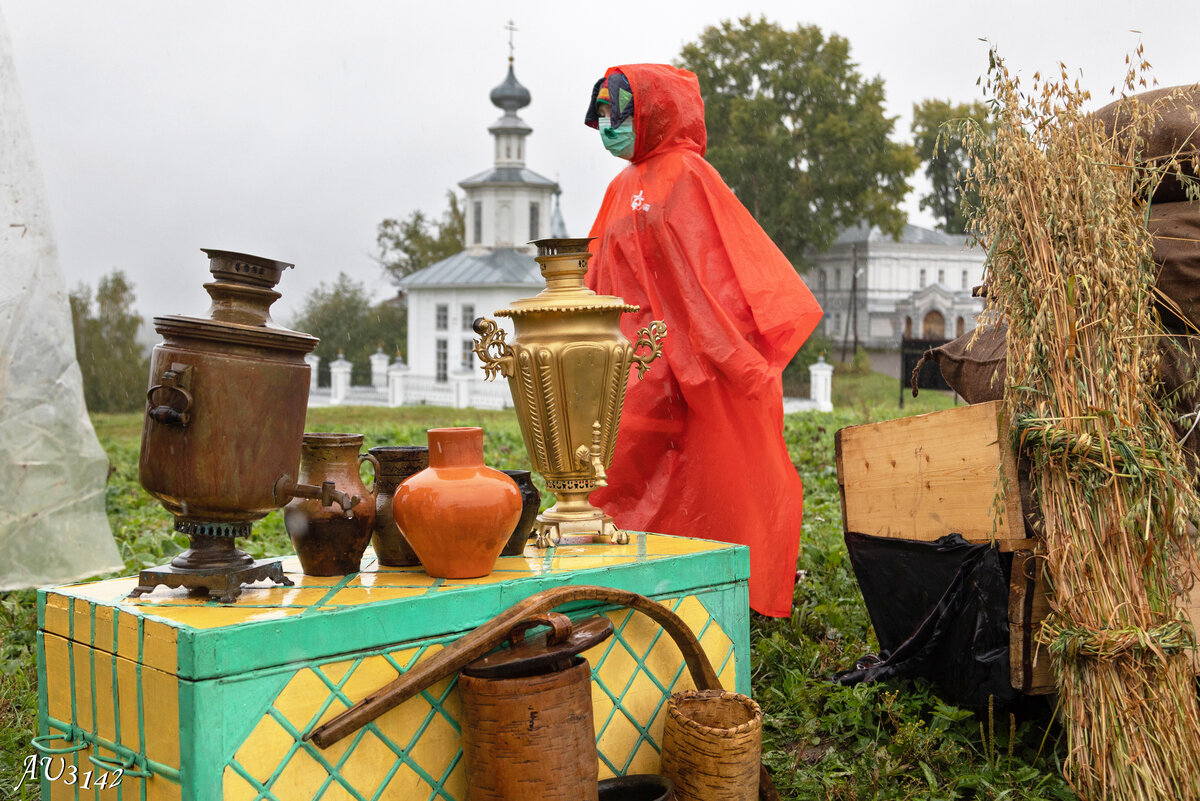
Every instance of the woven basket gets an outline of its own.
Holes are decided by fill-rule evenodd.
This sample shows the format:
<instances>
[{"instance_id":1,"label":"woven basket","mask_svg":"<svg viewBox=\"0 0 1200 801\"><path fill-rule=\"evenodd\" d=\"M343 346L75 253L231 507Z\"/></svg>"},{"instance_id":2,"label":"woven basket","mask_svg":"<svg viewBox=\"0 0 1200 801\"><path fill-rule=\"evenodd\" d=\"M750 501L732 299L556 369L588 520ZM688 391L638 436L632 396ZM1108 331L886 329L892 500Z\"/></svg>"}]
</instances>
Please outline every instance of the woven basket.
<instances>
[{"instance_id":1,"label":"woven basket","mask_svg":"<svg viewBox=\"0 0 1200 801\"><path fill-rule=\"evenodd\" d=\"M721 690L676 692L670 699L663 737L661 772L675 784L675 801L754 801L758 798L762 715L758 704L744 695Z\"/></svg>"}]
</instances>

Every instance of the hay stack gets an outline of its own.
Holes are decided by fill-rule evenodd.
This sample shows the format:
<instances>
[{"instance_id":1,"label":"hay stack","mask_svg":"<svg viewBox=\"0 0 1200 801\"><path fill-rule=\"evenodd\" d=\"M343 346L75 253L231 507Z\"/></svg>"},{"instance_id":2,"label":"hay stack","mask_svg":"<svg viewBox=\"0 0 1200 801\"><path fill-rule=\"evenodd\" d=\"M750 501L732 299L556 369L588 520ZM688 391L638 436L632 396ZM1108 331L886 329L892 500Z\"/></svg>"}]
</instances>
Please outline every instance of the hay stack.
<instances>
[{"instance_id":1,"label":"hay stack","mask_svg":"<svg viewBox=\"0 0 1200 801\"><path fill-rule=\"evenodd\" d=\"M1009 328L1004 401L1023 457L1030 459L1032 492L1041 510L1055 608L1041 634L1050 647L1070 747L1064 773L1083 799L1200 799L1200 714L1187 648L1194 636L1177 605L1188 582L1193 547L1187 525L1200 517L1200 504L1170 423L1153 394L1159 369L1158 341L1165 333L1154 303L1155 271L1145 205L1166 173L1175 171L1170 158L1147 166L1140 152L1156 112L1152 105L1123 106L1122 136L1109 136L1100 121L1081 110L1088 97L1066 74L1024 92L997 57L988 81L1000 124L994 141L974 136L976 166L970 180L982 198L972 224L989 254L989 301ZM1134 63L1125 88L1132 92L1147 65Z\"/></svg>"}]
</instances>

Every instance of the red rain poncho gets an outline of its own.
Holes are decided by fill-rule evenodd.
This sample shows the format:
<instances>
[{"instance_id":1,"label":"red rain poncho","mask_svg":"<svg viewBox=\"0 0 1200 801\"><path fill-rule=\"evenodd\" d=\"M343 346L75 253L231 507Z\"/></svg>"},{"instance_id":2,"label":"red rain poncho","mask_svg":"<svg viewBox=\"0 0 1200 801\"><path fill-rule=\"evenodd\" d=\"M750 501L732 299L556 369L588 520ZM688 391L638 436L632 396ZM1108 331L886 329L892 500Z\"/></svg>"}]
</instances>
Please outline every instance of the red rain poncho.
<instances>
[{"instance_id":1,"label":"red rain poncho","mask_svg":"<svg viewBox=\"0 0 1200 801\"><path fill-rule=\"evenodd\" d=\"M669 327L662 355L640 382L632 372L607 486L590 496L621 528L712 539L750 545L750 606L771 617L790 615L803 510L803 488L783 441L781 371L816 326L823 312L786 258L703 157L706 145L703 104L695 74L662 64L614 67L627 77L633 92L635 145L631 163L610 183L591 233L593 255L586 283L598 293L616 295L640 307L639 313L623 315L622 330L631 341L653 320L664 320Z\"/></svg>"}]
</instances>

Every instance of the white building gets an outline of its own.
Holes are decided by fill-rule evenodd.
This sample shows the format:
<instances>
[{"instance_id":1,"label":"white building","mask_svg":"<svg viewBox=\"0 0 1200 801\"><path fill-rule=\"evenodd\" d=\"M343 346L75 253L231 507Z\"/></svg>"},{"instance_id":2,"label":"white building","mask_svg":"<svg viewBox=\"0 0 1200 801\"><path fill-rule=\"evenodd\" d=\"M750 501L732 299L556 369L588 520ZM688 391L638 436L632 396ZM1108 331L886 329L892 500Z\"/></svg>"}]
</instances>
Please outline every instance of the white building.
<instances>
[{"instance_id":1,"label":"white building","mask_svg":"<svg viewBox=\"0 0 1200 801\"><path fill-rule=\"evenodd\" d=\"M979 248L968 245L965 237L906 224L899 241L875 227L860 226L845 230L829 251L812 256L813 266L804 277L826 314L818 331L841 346L844 340L857 341L864 347L897 348L902 338L938 339L956 337L974 328L983 303L972 295L972 289L981 283L985 253Z\"/></svg>"},{"instance_id":2,"label":"white building","mask_svg":"<svg viewBox=\"0 0 1200 801\"><path fill-rule=\"evenodd\" d=\"M407 402L435 403L450 395L446 387L469 380L471 385L453 396L478 398L471 405L495 405L489 399L511 406L506 382L483 385L482 365L472 351L475 335L470 326L476 316L489 316L517 299L538 293L545 285L533 256L537 249L527 243L540 238L567 236L557 201L559 184L525 167L526 139L532 130L516 113L530 103L530 92L515 79L511 56L506 80L490 92L490 100L505 113L488 129L494 139L494 167L459 182L465 193L466 250L402 279L400 284L408 296L408 374L405 379ZM497 321L511 333L510 321L503 317Z\"/></svg>"}]
</instances>

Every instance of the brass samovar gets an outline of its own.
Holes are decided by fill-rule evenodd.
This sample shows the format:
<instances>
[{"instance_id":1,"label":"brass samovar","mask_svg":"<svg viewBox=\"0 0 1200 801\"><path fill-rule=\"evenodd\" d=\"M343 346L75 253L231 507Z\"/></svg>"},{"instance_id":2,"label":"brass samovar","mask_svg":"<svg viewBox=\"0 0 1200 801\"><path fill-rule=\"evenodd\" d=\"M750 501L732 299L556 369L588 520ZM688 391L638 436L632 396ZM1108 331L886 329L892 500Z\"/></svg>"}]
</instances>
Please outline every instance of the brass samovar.
<instances>
[{"instance_id":1,"label":"brass samovar","mask_svg":"<svg viewBox=\"0 0 1200 801\"><path fill-rule=\"evenodd\" d=\"M583 284L589 258L588 239L545 239L534 242L546 288L534 297L518 300L494 315L512 318L516 334L510 343L494 319L478 318L473 325L480 338L473 349L483 362L486 378L507 377L532 467L544 477L547 489L557 496L557 504L537 517L537 546L545 548L567 536L606 537L613 543L628 543L628 535L615 527L612 518L589 503L588 496L597 487L606 485L606 472L611 464L631 364L637 364L640 379L654 359L659 356L667 325L659 320L640 330L637 342L632 345L619 328L621 314L640 310L616 296L598 295ZM650 350L645 356L635 352L644 346Z\"/></svg>"}]
</instances>

